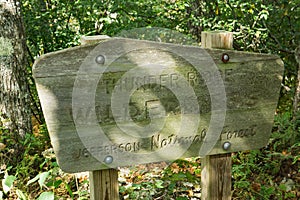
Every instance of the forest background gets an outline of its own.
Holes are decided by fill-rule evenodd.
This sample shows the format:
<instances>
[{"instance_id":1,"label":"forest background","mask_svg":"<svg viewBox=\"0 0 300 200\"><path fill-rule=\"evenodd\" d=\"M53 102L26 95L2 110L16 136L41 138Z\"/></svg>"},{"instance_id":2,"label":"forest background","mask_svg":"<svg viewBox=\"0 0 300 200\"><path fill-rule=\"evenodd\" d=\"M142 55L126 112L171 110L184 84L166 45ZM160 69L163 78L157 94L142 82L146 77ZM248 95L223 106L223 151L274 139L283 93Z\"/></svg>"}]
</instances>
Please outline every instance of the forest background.
<instances>
[{"instance_id":1,"label":"forest background","mask_svg":"<svg viewBox=\"0 0 300 200\"><path fill-rule=\"evenodd\" d=\"M0 199L89 199L88 189L89 185L87 177L83 175L66 174L61 171L56 162L55 156L51 150L51 145L32 76L32 66L35 60L43 54L75 46L80 45L80 38L85 35L98 35L119 36L137 28L149 29L155 27L161 27L154 34L163 38L165 29L175 30L195 40L201 44L201 31L224 30L234 32L234 50L276 54L280 56L284 63L285 70L271 138L268 146L259 150L233 153L233 176L232 195L233 199L300 199L300 119L298 86L300 49L296 50L300 43L300 0L172 0L139 0L135 1L115 0L23 0L20 5L22 21L26 38L26 79L30 88L30 112L31 130L21 136L4 125L5 123L1 117L0 132ZM150 166L135 166L121 170L119 179L121 199L199 199L201 194L200 183L200 174L201 170L198 157L176 161L162 169L161 164L154 164ZM0 46L7 46L4 38L0 37ZM4 49L0 50L0 58L3 54ZM133 34L129 37L137 37Z\"/></svg>"}]
</instances>

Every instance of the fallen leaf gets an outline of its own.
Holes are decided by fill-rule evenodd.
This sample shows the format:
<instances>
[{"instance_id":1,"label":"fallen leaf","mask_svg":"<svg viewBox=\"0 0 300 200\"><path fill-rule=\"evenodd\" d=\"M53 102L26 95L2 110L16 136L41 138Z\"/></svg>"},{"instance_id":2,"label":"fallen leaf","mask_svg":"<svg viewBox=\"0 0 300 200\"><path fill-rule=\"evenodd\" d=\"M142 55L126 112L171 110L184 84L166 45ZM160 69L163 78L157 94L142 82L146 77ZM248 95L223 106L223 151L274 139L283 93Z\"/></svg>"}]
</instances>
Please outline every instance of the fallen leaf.
<instances>
[{"instance_id":1,"label":"fallen leaf","mask_svg":"<svg viewBox=\"0 0 300 200\"><path fill-rule=\"evenodd\" d=\"M177 163L172 163L171 168L171 170L172 172L177 174L178 172L179 174L180 168Z\"/></svg>"},{"instance_id":2,"label":"fallen leaf","mask_svg":"<svg viewBox=\"0 0 300 200\"><path fill-rule=\"evenodd\" d=\"M254 191L259 192L261 189L261 185L258 183L252 183L251 186Z\"/></svg>"},{"instance_id":3,"label":"fallen leaf","mask_svg":"<svg viewBox=\"0 0 300 200\"><path fill-rule=\"evenodd\" d=\"M194 196L194 192L192 190L188 190L189 195L188 193L189 198L190 197L193 197Z\"/></svg>"},{"instance_id":4,"label":"fallen leaf","mask_svg":"<svg viewBox=\"0 0 300 200\"><path fill-rule=\"evenodd\" d=\"M2 143L0 143L0 150L4 150L6 147L6 145Z\"/></svg>"}]
</instances>

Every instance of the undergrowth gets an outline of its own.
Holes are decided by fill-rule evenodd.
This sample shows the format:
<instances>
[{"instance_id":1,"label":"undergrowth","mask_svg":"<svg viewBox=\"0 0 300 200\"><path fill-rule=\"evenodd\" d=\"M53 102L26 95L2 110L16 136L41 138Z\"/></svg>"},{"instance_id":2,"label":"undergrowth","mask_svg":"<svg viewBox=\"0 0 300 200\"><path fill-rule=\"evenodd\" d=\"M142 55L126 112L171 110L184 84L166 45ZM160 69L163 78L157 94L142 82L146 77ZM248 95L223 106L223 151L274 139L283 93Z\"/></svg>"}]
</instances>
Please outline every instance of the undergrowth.
<instances>
[{"instance_id":1,"label":"undergrowth","mask_svg":"<svg viewBox=\"0 0 300 200\"><path fill-rule=\"evenodd\" d=\"M268 145L264 149L233 153L232 182L232 199L259 200L271 199L278 200L295 200L300 198L300 135L299 118L292 119L290 114L285 113L281 115L276 115L272 136ZM0 199L18 199L23 200L36 199L40 200L63 199L89 199L89 183L87 175L81 175L67 174L62 172L57 164L55 156L52 150L45 126L41 126L38 133L31 134L27 134L26 138L22 144L25 148L23 154L18 156L22 158L19 162L15 163L15 141L8 137L8 133L2 128L0 134L0 156L1 160L0 177L1 181L0 186ZM154 163L146 165L133 166L126 168L120 168L119 179L119 187L120 199L171 199L180 200L201 198L201 158L190 158L178 160L172 163Z\"/></svg>"}]
</instances>

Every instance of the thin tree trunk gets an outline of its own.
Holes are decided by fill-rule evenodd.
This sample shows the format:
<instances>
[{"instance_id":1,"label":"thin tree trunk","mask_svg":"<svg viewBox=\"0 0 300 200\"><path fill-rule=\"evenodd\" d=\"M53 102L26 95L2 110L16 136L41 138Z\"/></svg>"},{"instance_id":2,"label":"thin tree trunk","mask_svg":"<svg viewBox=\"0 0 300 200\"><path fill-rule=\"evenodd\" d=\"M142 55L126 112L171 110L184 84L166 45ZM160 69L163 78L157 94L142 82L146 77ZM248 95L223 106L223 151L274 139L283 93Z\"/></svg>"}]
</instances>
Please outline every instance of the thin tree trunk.
<instances>
[{"instance_id":1,"label":"thin tree trunk","mask_svg":"<svg viewBox=\"0 0 300 200\"><path fill-rule=\"evenodd\" d=\"M192 35L196 36L197 37L197 41L200 42L201 40L201 34L203 27L198 23L202 24L200 22L196 22L194 18L199 19L200 21L203 14L203 10L202 12L203 6L203 1L201 0L195 0L190 3L191 4L189 8L187 10L187 17L190 19L187 24L188 29ZM195 16L194 17L193 19L191 16Z\"/></svg>"},{"instance_id":2,"label":"thin tree trunk","mask_svg":"<svg viewBox=\"0 0 300 200\"><path fill-rule=\"evenodd\" d=\"M0 126L2 126L16 139L16 142L23 138L26 133L31 132L31 117L29 85L27 77L26 60L26 40L24 34L24 29L21 16L20 3L16 0L6 0L4 1L0 1Z\"/></svg>"},{"instance_id":3,"label":"thin tree trunk","mask_svg":"<svg viewBox=\"0 0 300 200\"><path fill-rule=\"evenodd\" d=\"M295 53L295 58L298 65L298 71L296 85L296 89L294 99L293 105L293 109L294 117L296 117L296 114L300 109L299 103L300 99L300 44L298 48L296 48Z\"/></svg>"}]
</instances>

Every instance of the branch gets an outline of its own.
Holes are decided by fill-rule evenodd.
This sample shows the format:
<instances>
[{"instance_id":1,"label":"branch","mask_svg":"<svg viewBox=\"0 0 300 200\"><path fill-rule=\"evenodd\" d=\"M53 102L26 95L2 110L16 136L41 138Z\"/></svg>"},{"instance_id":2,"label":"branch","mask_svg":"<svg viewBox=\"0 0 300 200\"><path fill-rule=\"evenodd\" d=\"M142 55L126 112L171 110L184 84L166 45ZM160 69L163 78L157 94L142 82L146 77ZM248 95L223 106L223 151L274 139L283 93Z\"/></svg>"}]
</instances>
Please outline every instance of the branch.
<instances>
[{"instance_id":1,"label":"branch","mask_svg":"<svg viewBox=\"0 0 300 200\"><path fill-rule=\"evenodd\" d=\"M268 26L266 25L265 20L262 20L263 24L265 27L266 28L267 28L269 36L276 42L278 46L279 46L278 51L280 51L290 54L294 54L294 50L290 50L283 48L281 44L275 35L272 34Z\"/></svg>"}]
</instances>

